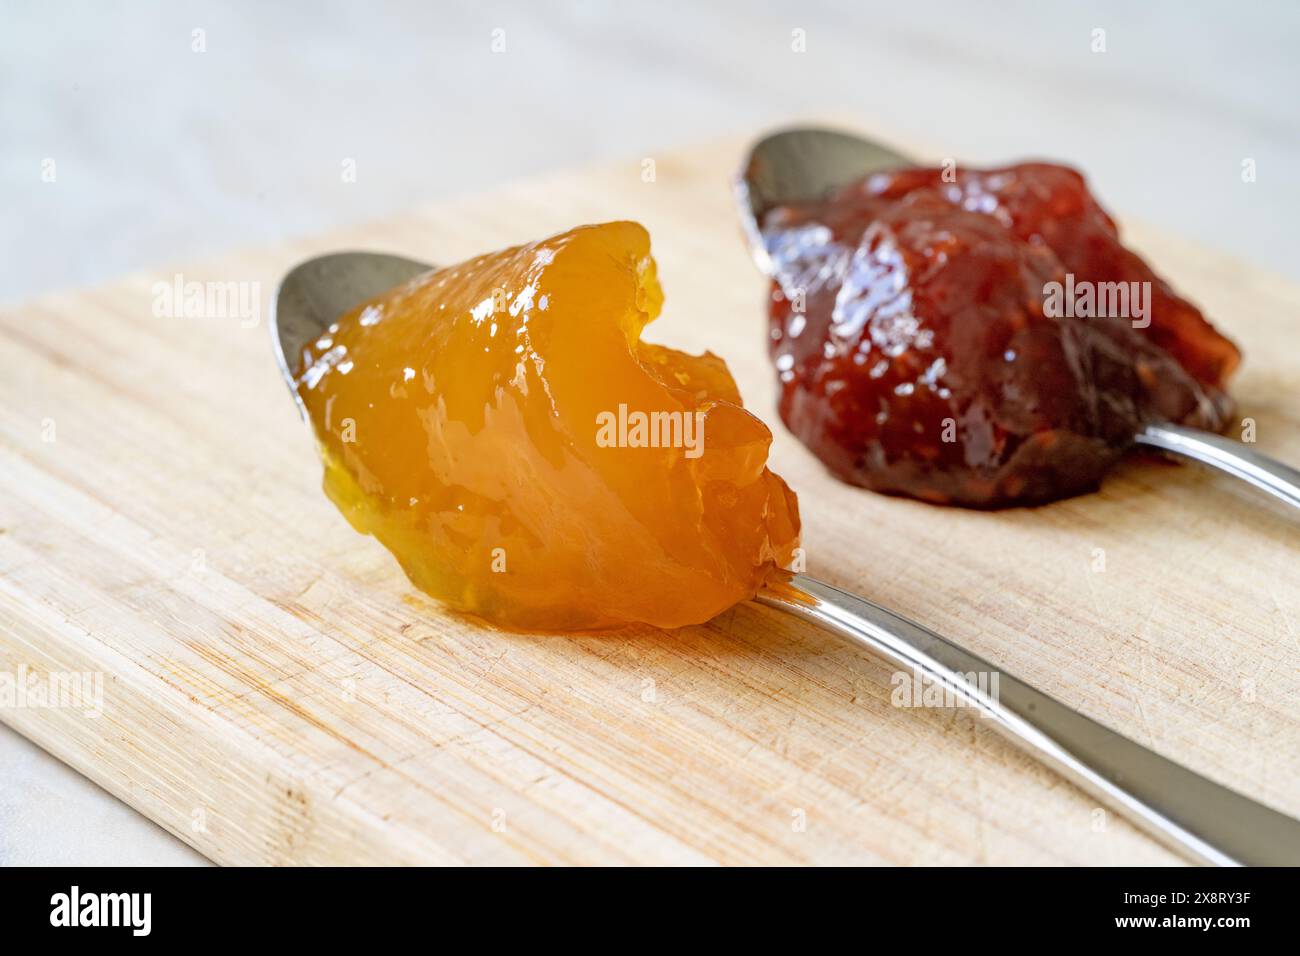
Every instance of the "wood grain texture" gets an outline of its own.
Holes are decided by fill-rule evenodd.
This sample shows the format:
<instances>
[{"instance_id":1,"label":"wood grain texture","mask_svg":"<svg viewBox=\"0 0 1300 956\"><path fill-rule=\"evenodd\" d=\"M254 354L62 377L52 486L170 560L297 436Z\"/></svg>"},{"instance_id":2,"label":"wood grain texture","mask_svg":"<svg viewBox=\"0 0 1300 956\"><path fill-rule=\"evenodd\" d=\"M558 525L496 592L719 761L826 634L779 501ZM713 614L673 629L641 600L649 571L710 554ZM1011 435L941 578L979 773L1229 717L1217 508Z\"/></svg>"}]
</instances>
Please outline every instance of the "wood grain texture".
<instances>
[{"instance_id":1,"label":"wood grain texture","mask_svg":"<svg viewBox=\"0 0 1300 956\"><path fill-rule=\"evenodd\" d=\"M152 287L175 273L135 274L107 288L49 296L0 315L0 672L100 671L106 676L102 717L71 709L0 708L5 721L219 863L1169 863L1177 859L1113 816L1100 825L1092 800L1015 751L965 711L900 710L890 705L889 670L864 654L767 610L744 604L701 628L576 637L503 634L449 614L412 589L384 549L354 533L321 493L317 455L275 371L264 323L154 317ZM744 145L737 139L658 159L656 182L642 182L640 163L559 175L368 227L181 269L187 280L260 282L264 310L280 274L306 255L341 248L374 248L446 263L589 221L635 217L650 227L668 304L650 339L725 355L751 408L775 427L773 465L800 494L810 572L905 613L1138 741L1284 811L1300 816L1300 525L1280 507L1205 471L1134 457L1094 495L1033 510L975 514L882 497L837 484L778 424L764 342L764 284L751 267L734 220L727 181ZM1247 359L1235 390L1265 452L1300 462L1298 287L1143 228L1129 238L1243 346Z\"/></svg>"}]
</instances>

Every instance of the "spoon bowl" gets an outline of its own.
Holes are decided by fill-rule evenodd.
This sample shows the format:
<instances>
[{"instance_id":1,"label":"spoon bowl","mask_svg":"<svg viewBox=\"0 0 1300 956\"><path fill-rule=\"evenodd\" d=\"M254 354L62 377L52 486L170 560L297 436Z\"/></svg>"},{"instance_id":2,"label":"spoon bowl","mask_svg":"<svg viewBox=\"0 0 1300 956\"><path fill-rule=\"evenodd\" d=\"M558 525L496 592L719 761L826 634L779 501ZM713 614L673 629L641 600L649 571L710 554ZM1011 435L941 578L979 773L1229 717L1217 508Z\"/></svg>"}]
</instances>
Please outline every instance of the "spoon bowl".
<instances>
[{"instance_id":1,"label":"spoon bowl","mask_svg":"<svg viewBox=\"0 0 1300 956\"><path fill-rule=\"evenodd\" d=\"M351 309L416 276L436 268L425 263L395 255L366 252L339 252L308 259L290 270L281 281L271 304L268 324L277 364L303 419L307 422L307 411L297 391L297 371L307 345L317 339L334 322Z\"/></svg>"},{"instance_id":2,"label":"spoon bowl","mask_svg":"<svg viewBox=\"0 0 1300 956\"><path fill-rule=\"evenodd\" d=\"M751 150L745 166L734 185L743 225L752 255L763 274L771 276L775 270L766 249L761 230L762 217L769 210L784 203L816 200L874 171L914 165L912 160L884 145L850 134L822 128L794 128L773 133L760 140Z\"/></svg>"}]
</instances>

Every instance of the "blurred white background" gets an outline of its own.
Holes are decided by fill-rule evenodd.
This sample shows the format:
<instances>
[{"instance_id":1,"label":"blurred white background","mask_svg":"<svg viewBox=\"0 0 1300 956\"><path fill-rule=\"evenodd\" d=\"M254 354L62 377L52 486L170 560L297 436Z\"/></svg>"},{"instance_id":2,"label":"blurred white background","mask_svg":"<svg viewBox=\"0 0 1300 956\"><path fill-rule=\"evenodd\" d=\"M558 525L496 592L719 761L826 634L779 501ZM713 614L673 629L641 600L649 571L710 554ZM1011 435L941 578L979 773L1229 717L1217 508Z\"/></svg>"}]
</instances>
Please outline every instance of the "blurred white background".
<instances>
[{"instance_id":1,"label":"blurred white background","mask_svg":"<svg viewBox=\"0 0 1300 956\"><path fill-rule=\"evenodd\" d=\"M699 139L747 131L814 113L841 112L924 141L969 161L997 161L1037 154L1077 163L1114 208L1300 278L1300 175L1300 6L1293 2L1059 2L973 3L831 2L740 3L488 2L361 3L59 2L0 0L0 209L0 301L108 279L121 272L317 230L566 165L647 155ZM356 159L357 182L341 183L341 161ZM1242 184L1241 161L1257 163L1258 181ZM806 30L807 53L792 53L791 33ZM1106 52L1092 53L1092 30L1105 29ZM494 29L505 30L505 53L491 52ZM55 160L56 183L41 180L45 159ZM193 52L194 30L203 30L206 52Z\"/></svg>"},{"instance_id":2,"label":"blurred white background","mask_svg":"<svg viewBox=\"0 0 1300 956\"><path fill-rule=\"evenodd\" d=\"M612 2L363 3L0 2L0 302L107 280L122 272L316 231L559 167L651 155L701 139L750 132L810 115L842 114L979 163L1042 155L1076 164L1111 208L1300 280L1300 5L1293 2L925 2L616 3ZM191 851L8 731L0 730L0 863L196 861ZM1244 159L1254 159L1258 181L1242 182ZM342 182L341 164L356 161L356 183ZM806 53L791 51L795 29L806 31ZM492 52L495 30L504 30L505 52ZM1097 29L1105 30L1105 52L1092 51Z\"/></svg>"}]
</instances>

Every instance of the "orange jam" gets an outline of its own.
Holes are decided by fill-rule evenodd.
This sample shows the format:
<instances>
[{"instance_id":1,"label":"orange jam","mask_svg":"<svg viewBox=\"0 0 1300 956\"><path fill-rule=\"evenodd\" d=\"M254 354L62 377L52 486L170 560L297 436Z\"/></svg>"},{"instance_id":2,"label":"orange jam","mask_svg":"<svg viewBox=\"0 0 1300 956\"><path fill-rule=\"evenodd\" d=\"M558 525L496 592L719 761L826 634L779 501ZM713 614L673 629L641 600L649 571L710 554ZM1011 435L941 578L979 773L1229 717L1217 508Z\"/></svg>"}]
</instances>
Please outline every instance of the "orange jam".
<instances>
[{"instance_id":1,"label":"orange jam","mask_svg":"<svg viewBox=\"0 0 1300 956\"><path fill-rule=\"evenodd\" d=\"M711 354L695 356L640 341L641 331L659 313L663 299L645 229L634 222L591 225L420 276L345 314L305 351L297 385L322 447L325 491L358 531L372 534L392 552L415 585L453 607L510 628L554 630L605 629L640 622L669 628L702 622L752 595L792 561L800 530L796 499L784 482L765 467L772 433L746 410L723 360Z\"/></svg>"}]
</instances>

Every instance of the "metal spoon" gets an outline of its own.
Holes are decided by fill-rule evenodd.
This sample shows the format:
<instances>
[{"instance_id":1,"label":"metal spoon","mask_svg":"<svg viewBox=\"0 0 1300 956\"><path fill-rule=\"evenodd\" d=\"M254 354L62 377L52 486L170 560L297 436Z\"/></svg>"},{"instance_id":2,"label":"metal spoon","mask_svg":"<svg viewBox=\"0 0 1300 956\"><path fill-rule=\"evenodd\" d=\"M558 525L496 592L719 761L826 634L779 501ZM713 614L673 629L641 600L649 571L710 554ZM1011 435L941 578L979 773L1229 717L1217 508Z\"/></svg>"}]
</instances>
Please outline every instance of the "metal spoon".
<instances>
[{"instance_id":1,"label":"metal spoon","mask_svg":"<svg viewBox=\"0 0 1300 956\"><path fill-rule=\"evenodd\" d=\"M977 709L993 728L1176 851L1198 861L1219 864L1300 864L1300 823L1183 768L1078 713L920 625L829 584L798 573L787 584L765 588L756 601L814 623L838 637L871 650L895 666L912 672L923 685L940 688L953 700ZM307 260L286 274L272 303L269 325L279 368L303 416L308 417L297 393L295 372L305 347L348 310L400 283L434 267L401 257L354 251Z\"/></svg>"},{"instance_id":2,"label":"metal spoon","mask_svg":"<svg viewBox=\"0 0 1300 956\"><path fill-rule=\"evenodd\" d=\"M773 278L776 270L763 241L761 219L768 210L785 203L818 199L871 173L915 165L915 161L880 144L848 133L818 128L796 128L769 135L755 144L735 184L736 199L752 256L762 273ZM1233 476L1300 509L1300 470L1246 448L1243 444L1213 433L1174 424L1147 424L1136 437L1136 443L1196 461Z\"/></svg>"}]
</instances>

